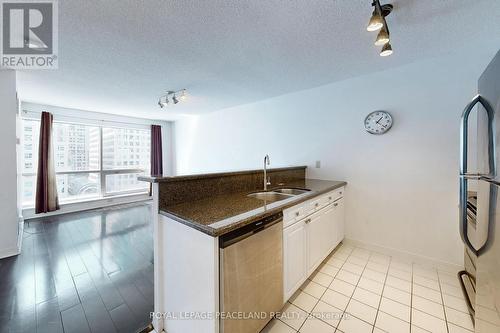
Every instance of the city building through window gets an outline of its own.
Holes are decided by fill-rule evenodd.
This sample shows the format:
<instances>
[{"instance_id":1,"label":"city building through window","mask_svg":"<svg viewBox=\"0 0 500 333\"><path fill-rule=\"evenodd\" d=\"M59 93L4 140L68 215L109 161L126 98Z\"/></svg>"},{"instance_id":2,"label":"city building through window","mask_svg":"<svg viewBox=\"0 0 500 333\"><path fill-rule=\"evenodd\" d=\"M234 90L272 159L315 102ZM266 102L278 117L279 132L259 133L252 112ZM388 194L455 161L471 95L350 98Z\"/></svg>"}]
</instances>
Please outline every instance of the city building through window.
<instances>
[{"instance_id":1,"label":"city building through window","mask_svg":"<svg viewBox=\"0 0 500 333\"><path fill-rule=\"evenodd\" d=\"M75 123L54 121L54 154L58 191L60 202L73 202L133 193L147 192L149 188L147 183L136 180L139 175L149 174L150 164L150 130L148 126L141 127L122 125L113 126ZM36 183L40 121L33 119L23 119L22 127L23 131L22 136L23 159L22 164L22 185L23 207L28 208L33 207Z\"/></svg>"}]
</instances>

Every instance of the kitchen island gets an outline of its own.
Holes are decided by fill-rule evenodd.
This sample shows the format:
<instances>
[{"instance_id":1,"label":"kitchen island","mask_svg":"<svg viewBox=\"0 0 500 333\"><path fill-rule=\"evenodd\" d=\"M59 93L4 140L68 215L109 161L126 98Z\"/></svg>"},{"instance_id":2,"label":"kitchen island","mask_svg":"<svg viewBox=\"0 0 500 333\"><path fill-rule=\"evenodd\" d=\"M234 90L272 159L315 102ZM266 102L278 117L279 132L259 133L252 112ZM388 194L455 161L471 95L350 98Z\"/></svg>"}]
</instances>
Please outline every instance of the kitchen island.
<instances>
[{"instance_id":1,"label":"kitchen island","mask_svg":"<svg viewBox=\"0 0 500 333\"><path fill-rule=\"evenodd\" d=\"M224 243L233 244L235 239L243 239L242 230L254 230L249 234L256 234L255 229L262 223L269 223L269 230L274 229L276 237L270 238L270 233L261 232L251 239L261 238L253 251L268 250L256 258L267 258L268 262L258 262L253 269L238 268L239 273L246 272L246 285L264 277L247 278L257 269L269 273L269 280L267 293L280 289L276 296L265 298L273 301L273 311L279 311L280 307L329 253L343 239L343 210L337 209L337 215L332 215L334 210L340 203L343 208L343 189L346 182L305 179L305 166L267 170L270 184L267 192L262 192L263 170L256 170L211 174L170 177L143 177L139 179L153 183L154 227L155 296L155 316L152 323L156 331L221 333L223 325L235 332L241 320L220 319L219 314L225 315L235 300L256 298L260 290L245 290L242 279L236 284L229 277L235 270L233 266L248 259L240 259L241 252L248 251L253 246L233 252L239 255L231 259L230 251L222 258ZM262 325L257 321L247 320L245 326L258 325ZM297 253L302 257L291 260ZM226 290L237 290L230 293ZM310 249L305 248L307 242Z\"/></svg>"}]
</instances>

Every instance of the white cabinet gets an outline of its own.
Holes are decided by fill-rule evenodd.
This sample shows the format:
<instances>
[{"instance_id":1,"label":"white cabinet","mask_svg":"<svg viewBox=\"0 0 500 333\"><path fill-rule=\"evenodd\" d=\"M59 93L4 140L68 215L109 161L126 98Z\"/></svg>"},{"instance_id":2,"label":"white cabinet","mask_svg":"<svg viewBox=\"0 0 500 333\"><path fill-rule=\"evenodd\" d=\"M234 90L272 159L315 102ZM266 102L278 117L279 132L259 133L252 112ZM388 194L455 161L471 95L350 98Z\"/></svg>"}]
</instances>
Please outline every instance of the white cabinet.
<instances>
[{"instance_id":1,"label":"white cabinet","mask_svg":"<svg viewBox=\"0 0 500 333\"><path fill-rule=\"evenodd\" d=\"M323 259L322 256L325 251L325 244L326 238L325 236L328 232L328 226L327 221L323 212L319 212L314 214L310 217L306 219L307 249L307 271L309 276L313 272Z\"/></svg>"},{"instance_id":2,"label":"white cabinet","mask_svg":"<svg viewBox=\"0 0 500 333\"><path fill-rule=\"evenodd\" d=\"M307 248L306 243L307 241L306 226L305 220L296 223L289 227L284 229L283 239L284 267L284 293L285 301L289 299L293 294L307 278Z\"/></svg>"},{"instance_id":3,"label":"white cabinet","mask_svg":"<svg viewBox=\"0 0 500 333\"><path fill-rule=\"evenodd\" d=\"M326 232L327 238L325 242L325 252L331 252L335 248L338 243L338 224L336 221L336 212L337 212L336 208L333 204L329 204L325 209L324 217L327 222L327 228Z\"/></svg>"},{"instance_id":4,"label":"white cabinet","mask_svg":"<svg viewBox=\"0 0 500 333\"><path fill-rule=\"evenodd\" d=\"M287 301L300 286L319 265L324 259L344 238L344 219L343 188L341 188L297 206L287 209L284 213L283 247L284 251L284 301Z\"/></svg>"},{"instance_id":5,"label":"white cabinet","mask_svg":"<svg viewBox=\"0 0 500 333\"><path fill-rule=\"evenodd\" d=\"M340 199L333 203L334 212L333 217L336 232L335 242L334 247L338 245L344 238L345 232L345 217L344 198L340 198Z\"/></svg>"}]
</instances>

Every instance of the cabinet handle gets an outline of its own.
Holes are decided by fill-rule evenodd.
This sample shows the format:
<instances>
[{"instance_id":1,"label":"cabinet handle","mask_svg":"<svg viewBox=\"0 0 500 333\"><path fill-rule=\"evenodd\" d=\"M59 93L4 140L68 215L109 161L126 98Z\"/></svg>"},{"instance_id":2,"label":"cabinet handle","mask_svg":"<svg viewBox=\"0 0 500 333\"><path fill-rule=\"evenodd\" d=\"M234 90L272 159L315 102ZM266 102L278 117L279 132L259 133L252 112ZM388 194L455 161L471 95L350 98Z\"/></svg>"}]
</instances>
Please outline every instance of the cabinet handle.
<instances>
[{"instance_id":1,"label":"cabinet handle","mask_svg":"<svg viewBox=\"0 0 500 333\"><path fill-rule=\"evenodd\" d=\"M337 207L338 205L338 203L334 203L334 207Z\"/></svg>"},{"instance_id":2,"label":"cabinet handle","mask_svg":"<svg viewBox=\"0 0 500 333\"><path fill-rule=\"evenodd\" d=\"M329 200L332 200L332 197L330 195Z\"/></svg>"},{"instance_id":3,"label":"cabinet handle","mask_svg":"<svg viewBox=\"0 0 500 333\"><path fill-rule=\"evenodd\" d=\"M317 203L316 202L315 207L318 207L319 205L319 203Z\"/></svg>"},{"instance_id":4,"label":"cabinet handle","mask_svg":"<svg viewBox=\"0 0 500 333\"><path fill-rule=\"evenodd\" d=\"M339 193L341 196L343 192L341 191Z\"/></svg>"},{"instance_id":5,"label":"cabinet handle","mask_svg":"<svg viewBox=\"0 0 500 333\"><path fill-rule=\"evenodd\" d=\"M305 222L307 224L309 224L311 221L311 219L306 219Z\"/></svg>"},{"instance_id":6,"label":"cabinet handle","mask_svg":"<svg viewBox=\"0 0 500 333\"><path fill-rule=\"evenodd\" d=\"M295 215L298 216L299 216L299 212L296 212Z\"/></svg>"}]
</instances>

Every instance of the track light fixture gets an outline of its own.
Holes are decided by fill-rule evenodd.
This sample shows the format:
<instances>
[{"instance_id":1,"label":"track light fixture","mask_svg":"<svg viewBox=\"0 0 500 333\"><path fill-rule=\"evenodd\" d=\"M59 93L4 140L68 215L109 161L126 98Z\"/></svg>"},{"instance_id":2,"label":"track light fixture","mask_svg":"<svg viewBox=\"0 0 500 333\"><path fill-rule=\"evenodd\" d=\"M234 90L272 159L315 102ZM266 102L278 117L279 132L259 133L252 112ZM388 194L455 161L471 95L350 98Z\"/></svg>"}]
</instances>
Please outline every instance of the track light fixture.
<instances>
[{"instance_id":1,"label":"track light fixture","mask_svg":"<svg viewBox=\"0 0 500 333\"><path fill-rule=\"evenodd\" d=\"M388 43L389 43L390 40L389 33L386 27L384 26L379 32L376 39L374 44L377 46L382 46Z\"/></svg>"},{"instance_id":2,"label":"track light fixture","mask_svg":"<svg viewBox=\"0 0 500 333\"><path fill-rule=\"evenodd\" d=\"M384 57L389 56L393 53L392 47L390 43L386 43L383 47L380 53L380 56Z\"/></svg>"},{"instance_id":3,"label":"track light fixture","mask_svg":"<svg viewBox=\"0 0 500 333\"><path fill-rule=\"evenodd\" d=\"M380 55L385 57L390 55L393 53L392 48L390 44L390 35L388 26L385 18L391 13L393 9L393 5L391 4L380 5L380 0L373 0L372 5L375 8L370 19L367 28L368 31L375 31L380 30L377 36L375 41L375 45L379 46L383 46Z\"/></svg>"},{"instance_id":4,"label":"track light fixture","mask_svg":"<svg viewBox=\"0 0 500 333\"><path fill-rule=\"evenodd\" d=\"M175 93L172 98L173 103L175 104L179 103L179 101L176 96Z\"/></svg>"},{"instance_id":5,"label":"track light fixture","mask_svg":"<svg viewBox=\"0 0 500 333\"><path fill-rule=\"evenodd\" d=\"M186 100L187 96L186 88L181 90L175 91L167 91L165 95L164 95L159 98L158 105L159 105L161 109L169 105L171 99L174 105L175 104L179 103L182 99L182 101ZM178 99L177 95L181 95Z\"/></svg>"},{"instance_id":6,"label":"track light fixture","mask_svg":"<svg viewBox=\"0 0 500 333\"><path fill-rule=\"evenodd\" d=\"M367 31L371 31L370 32L379 30L380 29L383 27L383 19L379 12L375 9L372 14L371 19L370 17L369 23L367 27Z\"/></svg>"}]
</instances>

